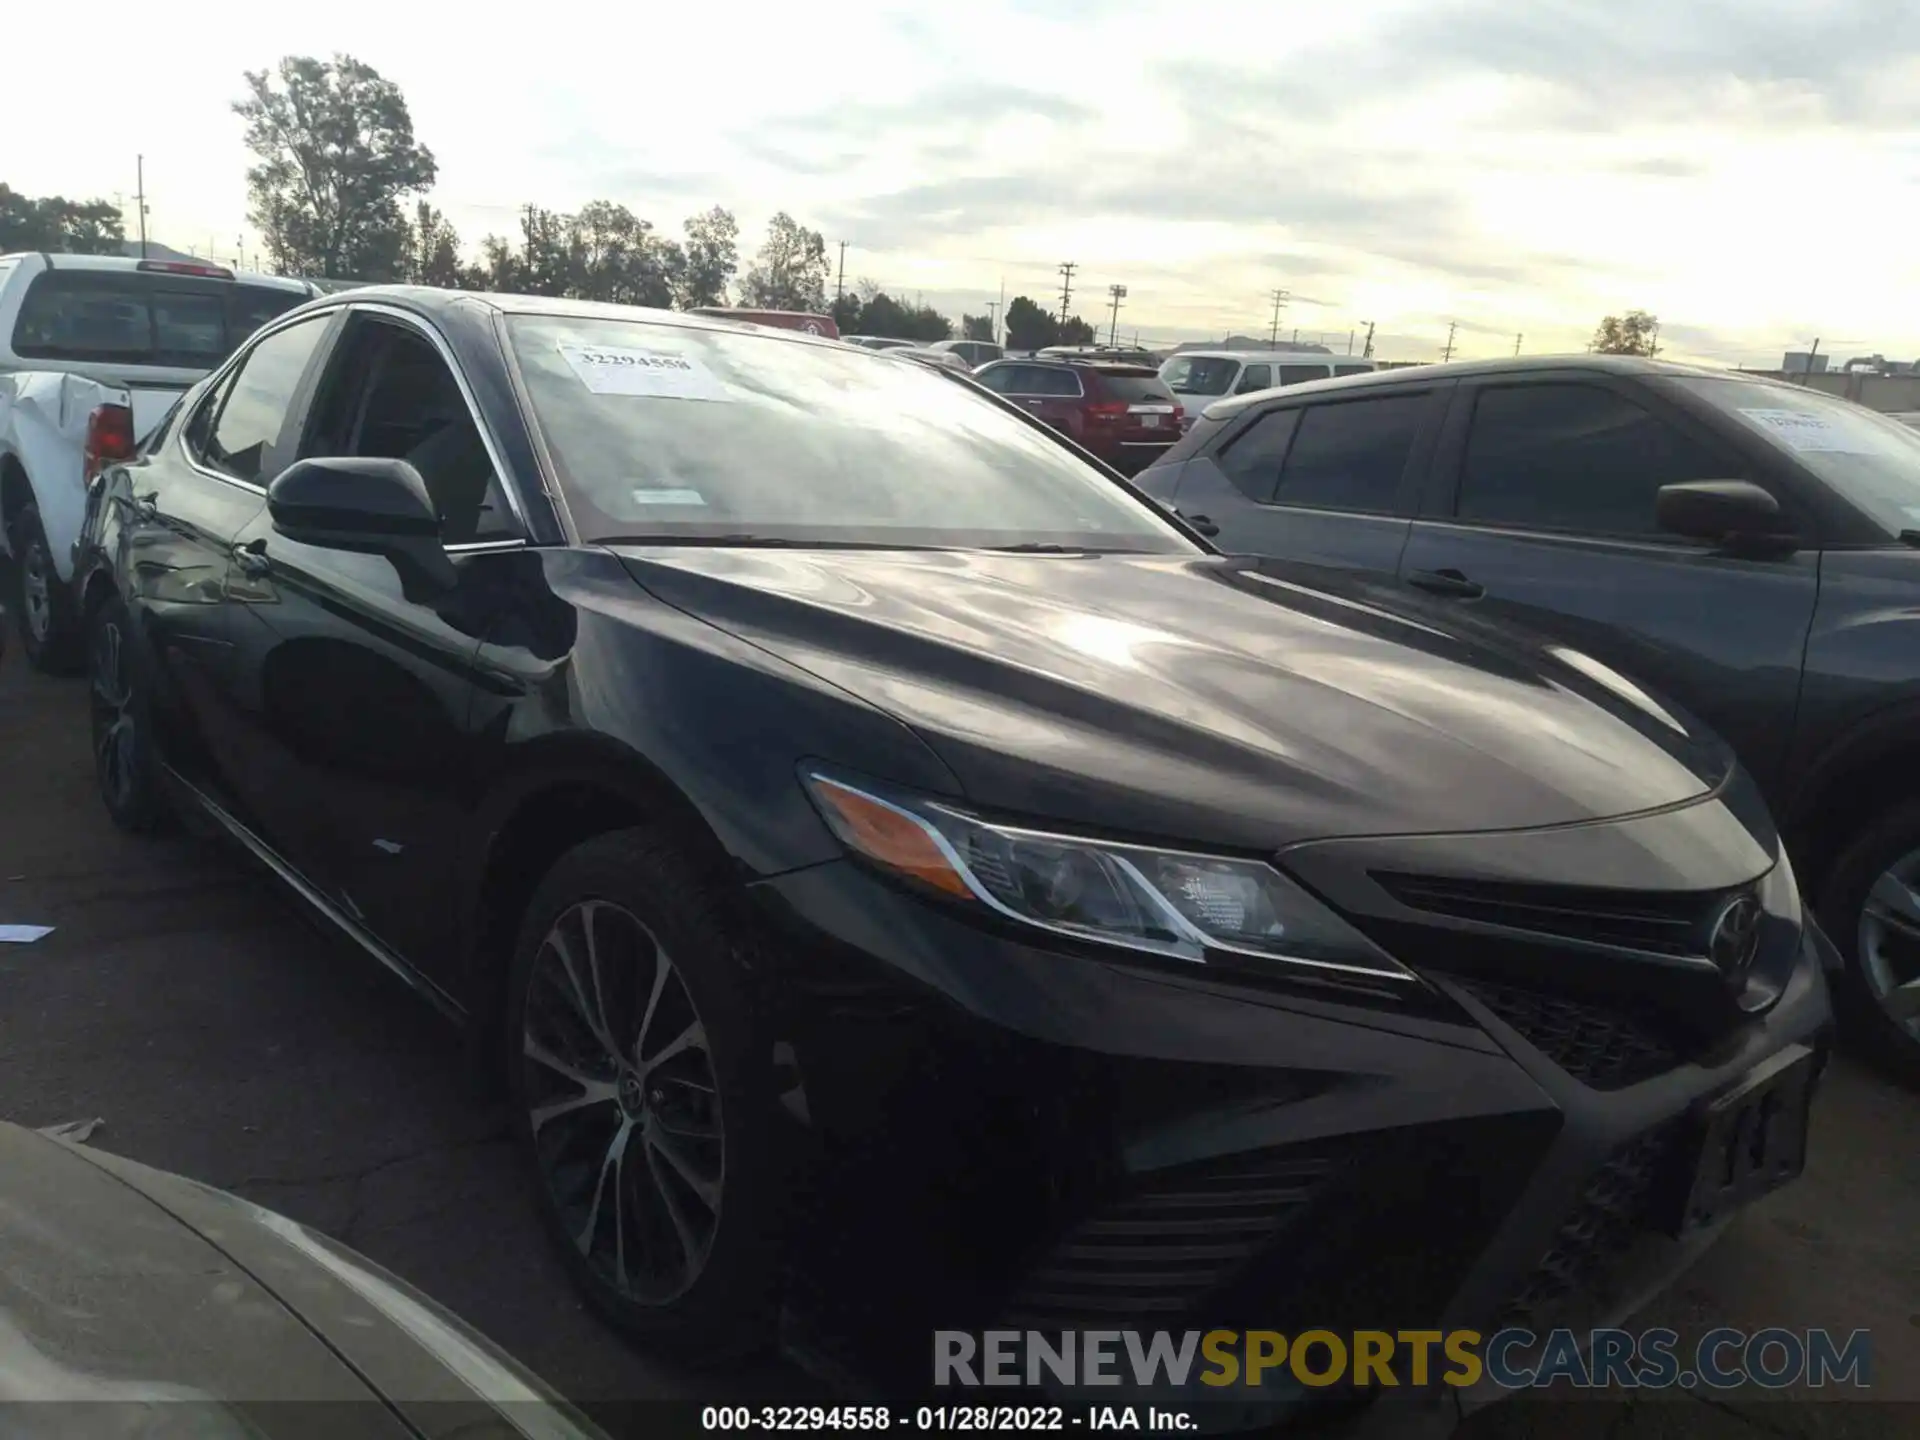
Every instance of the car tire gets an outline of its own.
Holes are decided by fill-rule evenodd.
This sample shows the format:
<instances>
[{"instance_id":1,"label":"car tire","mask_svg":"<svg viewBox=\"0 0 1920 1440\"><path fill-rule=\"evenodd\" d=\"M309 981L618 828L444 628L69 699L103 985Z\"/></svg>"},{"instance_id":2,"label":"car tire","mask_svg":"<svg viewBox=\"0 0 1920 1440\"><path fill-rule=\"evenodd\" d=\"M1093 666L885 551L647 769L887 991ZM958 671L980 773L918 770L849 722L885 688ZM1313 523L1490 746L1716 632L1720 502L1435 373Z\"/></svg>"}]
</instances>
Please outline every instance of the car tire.
<instances>
[{"instance_id":1,"label":"car tire","mask_svg":"<svg viewBox=\"0 0 1920 1440\"><path fill-rule=\"evenodd\" d=\"M109 815L121 830L148 835L166 828L170 815L161 780L153 730L150 688L128 610L117 595L100 604L88 628L88 663L90 726L97 787Z\"/></svg>"},{"instance_id":2,"label":"car tire","mask_svg":"<svg viewBox=\"0 0 1920 1440\"><path fill-rule=\"evenodd\" d=\"M762 1030L737 888L689 859L687 843L670 829L644 828L596 837L564 855L541 881L521 924L510 973L503 1040L514 1129L544 1223L575 1283L593 1307L615 1325L704 1363L733 1361L766 1347L774 1337L786 1191L783 1129L778 1119L770 1041ZM698 1026L703 1043L673 1049Z\"/></svg>"},{"instance_id":3,"label":"car tire","mask_svg":"<svg viewBox=\"0 0 1920 1440\"><path fill-rule=\"evenodd\" d=\"M9 530L9 542L13 557L17 622L24 654L32 667L48 674L70 674L76 667L80 639L78 621L67 585L60 580L36 505L28 504L17 514Z\"/></svg>"},{"instance_id":4,"label":"car tire","mask_svg":"<svg viewBox=\"0 0 1920 1440\"><path fill-rule=\"evenodd\" d=\"M1877 819L1848 845L1829 870L1817 908L1820 922L1843 957L1846 966L1837 996L1843 1021L1864 1052L1889 1075L1920 1089L1920 1023L1897 1021L1882 1004L1888 976L1920 974L1920 970L1887 966L1889 933L1901 956L1920 963L1920 920L1903 931L1884 918L1887 906L1872 903L1874 888L1890 878L1896 886L1908 878L1920 890L1920 802L1898 805Z\"/></svg>"}]
</instances>

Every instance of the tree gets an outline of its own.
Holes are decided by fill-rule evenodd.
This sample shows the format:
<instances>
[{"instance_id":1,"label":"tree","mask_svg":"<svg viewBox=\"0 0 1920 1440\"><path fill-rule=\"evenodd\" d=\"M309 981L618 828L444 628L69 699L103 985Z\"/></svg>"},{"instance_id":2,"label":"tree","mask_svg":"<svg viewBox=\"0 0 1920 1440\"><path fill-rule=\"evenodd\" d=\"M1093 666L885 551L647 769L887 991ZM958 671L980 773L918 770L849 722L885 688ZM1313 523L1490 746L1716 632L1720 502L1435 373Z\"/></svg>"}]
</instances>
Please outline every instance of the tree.
<instances>
[{"instance_id":1,"label":"tree","mask_svg":"<svg viewBox=\"0 0 1920 1440\"><path fill-rule=\"evenodd\" d=\"M674 303L683 309L724 305L727 290L738 268L738 225L732 213L717 205L704 213L689 218L682 223L685 237L679 248L680 265L673 279Z\"/></svg>"},{"instance_id":2,"label":"tree","mask_svg":"<svg viewBox=\"0 0 1920 1440\"><path fill-rule=\"evenodd\" d=\"M995 338L992 317L963 314L962 321L962 338L974 341L992 342Z\"/></svg>"},{"instance_id":3,"label":"tree","mask_svg":"<svg viewBox=\"0 0 1920 1440\"><path fill-rule=\"evenodd\" d=\"M0 182L0 253L19 251L44 251L81 254L121 254L124 242L123 220L118 207L108 200L72 201L60 196L36 198L24 195Z\"/></svg>"},{"instance_id":4,"label":"tree","mask_svg":"<svg viewBox=\"0 0 1920 1440\"><path fill-rule=\"evenodd\" d=\"M416 204L414 219L408 229L403 278L409 283L440 288L465 288L463 283L468 277L468 268L461 263L457 233L443 215L424 198Z\"/></svg>"},{"instance_id":5,"label":"tree","mask_svg":"<svg viewBox=\"0 0 1920 1440\"><path fill-rule=\"evenodd\" d=\"M847 293L836 298L829 307L828 312L842 334L857 334L864 333L857 327L862 307L860 301L855 294Z\"/></svg>"},{"instance_id":6,"label":"tree","mask_svg":"<svg viewBox=\"0 0 1920 1440\"><path fill-rule=\"evenodd\" d=\"M1058 343L1059 323L1055 317L1028 297L1021 294L1008 303L1005 317L1006 342L1009 349L1026 351L1036 350Z\"/></svg>"},{"instance_id":7,"label":"tree","mask_svg":"<svg viewBox=\"0 0 1920 1440\"><path fill-rule=\"evenodd\" d=\"M572 217L563 217L568 274L567 296L606 302L664 308L673 303L673 279L683 268L683 254L679 245L655 235L651 224L621 205L607 201L593 201Z\"/></svg>"},{"instance_id":8,"label":"tree","mask_svg":"<svg viewBox=\"0 0 1920 1440\"><path fill-rule=\"evenodd\" d=\"M1060 325L1058 331L1058 339L1052 343L1066 345L1090 345L1096 343L1096 333L1092 325L1080 317L1072 316Z\"/></svg>"},{"instance_id":9,"label":"tree","mask_svg":"<svg viewBox=\"0 0 1920 1440\"><path fill-rule=\"evenodd\" d=\"M1641 310L1629 310L1624 317L1606 316L1595 333L1591 348L1597 353L1651 357L1655 354L1658 325L1658 318Z\"/></svg>"},{"instance_id":10,"label":"tree","mask_svg":"<svg viewBox=\"0 0 1920 1440\"><path fill-rule=\"evenodd\" d=\"M825 288L829 267L824 240L818 231L808 230L783 211L776 214L769 223L767 235L755 259L740 283L740 298L744 305L761 308L811 312L825 311L827 305Z\"/></svg>"},{"instance_id":11,"label":"tree","mask_svg":"<svg viewBox=\"0 0 1920 1440\"><path fill-rule=\"evenodd\" d=\"M408 108L399 87L363 63L341 53L328 63L303 55L282 58L276 76L265 70L244 74L249 94L232 107L246 122L245 143L259 160L247 173L251 220L261 231L274 264L280 271L326 278L391 279L405 265L410 231L400 203L403 197L428 190L438 172L432 153L416 141Z\"/></svg>"}]
</instances>

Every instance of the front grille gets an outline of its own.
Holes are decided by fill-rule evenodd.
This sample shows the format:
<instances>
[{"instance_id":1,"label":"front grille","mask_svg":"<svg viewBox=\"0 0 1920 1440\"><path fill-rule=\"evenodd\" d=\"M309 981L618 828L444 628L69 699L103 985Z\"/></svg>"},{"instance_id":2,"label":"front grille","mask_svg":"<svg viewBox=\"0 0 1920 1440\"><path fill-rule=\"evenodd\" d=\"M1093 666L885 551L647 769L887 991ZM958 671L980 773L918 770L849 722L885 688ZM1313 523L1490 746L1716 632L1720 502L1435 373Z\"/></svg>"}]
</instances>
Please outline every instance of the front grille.
<instances>
[{"instance_id":1,"label":"front grille","mask_svg":"<svg viewBox=\"0 0 1920 1440\"><path fill-rule=\"evenodd\" d=\"M1128 1194L1079 1221L1041 1255L1015 1293L1002 1322L1010 1328L1056 1330L1092 1325L1153 1327L1180 1313L1228 1278L1273 1239L1305 1207L1333 1170L1330 1161L1321 1157L1267 1153L1179 1168L1146 1177Z\"/></svg>"},{"instance_id":2,"label":"front grille","mask_svg":"<svg viewBox=\"0 0 1920 1440\"><path fill-rule=\"evenodd\" d=\"M1583 1189L1576 1205L1559 1229L1550 1248L1503 1309L1498 1323L1503 1326L1527 1326L1539 1333L1553 1317L1553 1309L1575 1296L1606 1295L1611 1274L1642 1231L1649 1228L1672 1145L1671 1133L1660 1129L1637 1138L1615 1152Z\"/></svg>"},{"instance_id":3,"label":"front grille","mask_svg":"<svg viewBox=\"0 0 1920 1440\"><path fill-rule=\"evenodd\" d=\"M1617 1090L1663 1073L1680 1063L1681 1055L1631 1017L1587 1001L1456 976L1457 983L1542 1054L1574 1078L1599 1091Z\"/></svg>"},{"instance_id":4,"label":"front grille","mask_svg":"<svg viewBox=\"0 0 1920 1440\"><path fill-rule=\"evenodd\" d=\"M1373 878L1401 904L1423 912L1545 936L1623 947L1664 955L1687 956L1703 954L1702 922L1723 895L1699 893L1655 893L1566 886L1542 886L1375 872Z\"/></svg>"}]
</instances>

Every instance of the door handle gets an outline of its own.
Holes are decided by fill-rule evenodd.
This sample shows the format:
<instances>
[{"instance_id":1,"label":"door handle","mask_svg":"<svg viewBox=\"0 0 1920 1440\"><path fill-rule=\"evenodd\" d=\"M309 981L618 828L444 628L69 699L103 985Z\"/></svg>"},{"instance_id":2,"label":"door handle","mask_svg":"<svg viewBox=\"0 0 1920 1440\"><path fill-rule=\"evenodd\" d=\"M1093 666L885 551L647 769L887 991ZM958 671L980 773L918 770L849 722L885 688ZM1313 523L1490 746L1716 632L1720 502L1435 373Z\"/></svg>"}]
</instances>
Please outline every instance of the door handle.
<instances>
[{"instance_id":1,"label":"door handle","mask_svg":"<svg viewBox=\"0 0 1920 1440\"><path fill-rule=\"evenodd\" d=\"M1448 568L1433 571L1417 570L1409 572L1406 578L1408 585L1436 594L1458 598L1471 599L1484 597L1486 587L1471 580L1458 569Z\"/></svg>"},{"instance_id":2,"label":"door handle","mask_svg":"<svg viewBox=\"0 0 1920 1440\"><path fill-rule=\"evenodd\" d=\"M1208 538L1216 537L1220 532L1220 526L1205 515L1188 515L1176 508L1173 513L1179 516L1189 528Z\"/></svg>"}]
</instances>

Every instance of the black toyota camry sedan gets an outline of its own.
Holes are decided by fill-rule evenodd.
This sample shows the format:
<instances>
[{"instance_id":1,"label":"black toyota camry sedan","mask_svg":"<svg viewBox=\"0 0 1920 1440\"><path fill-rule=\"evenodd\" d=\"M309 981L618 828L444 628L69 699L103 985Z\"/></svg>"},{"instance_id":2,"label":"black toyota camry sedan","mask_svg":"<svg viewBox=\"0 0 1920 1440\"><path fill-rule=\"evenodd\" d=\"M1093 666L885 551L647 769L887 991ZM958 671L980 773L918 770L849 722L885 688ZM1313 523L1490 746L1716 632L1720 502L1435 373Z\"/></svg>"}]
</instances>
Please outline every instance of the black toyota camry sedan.
<instances>
[{"instance_id":1,"label":"black toyota camry sedan","mask_svg":"<svg viewBox=\"0 0 1920 1440\"><path fill-rule=\"evenodd\" d=\"M1333 573L1224 558L1072 445L960 376L813 338L698 317L530 298L364 288L280 316L188 396L134 458L96 479L82 555L99 791L116 822L139 831L175 817L225 833L467 1033L509 1092L547 1226L586 1295L612 1320L711 1357L763 1343L781 1323L926 1375L932 1328L1483 1326L1637 1296L1705 1242L1734 1207L1797 1174L1828 1020L1825 955L1766 812L1722 743L1599 663Z\"/></svg>"}]
</instances>

